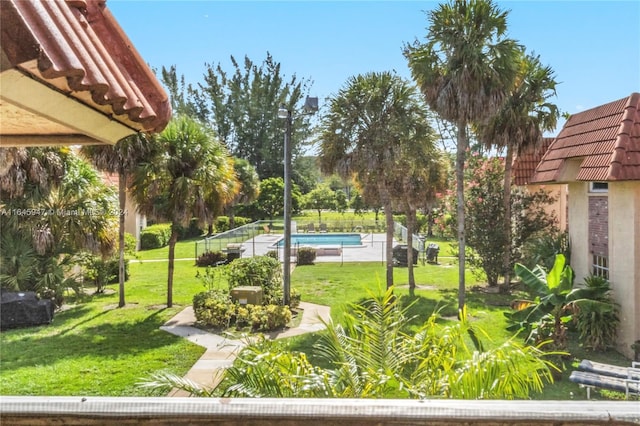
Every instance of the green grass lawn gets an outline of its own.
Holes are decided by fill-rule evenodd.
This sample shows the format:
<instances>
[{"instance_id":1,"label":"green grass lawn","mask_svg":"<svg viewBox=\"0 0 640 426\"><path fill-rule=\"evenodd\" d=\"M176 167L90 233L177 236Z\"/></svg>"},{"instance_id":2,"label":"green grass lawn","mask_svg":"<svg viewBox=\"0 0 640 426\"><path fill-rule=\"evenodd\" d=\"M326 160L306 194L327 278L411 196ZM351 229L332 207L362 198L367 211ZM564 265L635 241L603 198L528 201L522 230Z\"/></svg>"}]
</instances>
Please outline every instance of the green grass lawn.
<instances>
[{"instance_id":1,"label":"green grass lawn","mask_svg":"<svg viewBox=\"0 0 640 426\"><path fill-rule=\"evenodd\" d=\"M0 333L0 395L69 395L142 396L153 395L135 384L154 371L163 370L183 376L205 350L159 329L161 325L186 306L190 305L194 294L206 290L201 281L196 278L197 268L192 260L176 261L173 293L174 307L166 309L167 262L141 258L130 262L131 279L126 284L126 308L118 309L117 285L109 285L105 294L90 295L78 300L70 295L67 309L56 314L52 325L33 328L12 330ZM297 267L292 274L292 287L300 292L304 301L332 306L332 319L339 322L350 303L357 303L385 286L385 266L377 262L334 264L324 263ZM441 265L419 265L414 269L418 289L410 295L407 285L407 268L394 268L394 280L399 301L405 306L411 305L409 315L418 317L410 321L417 323L437 310L445 321L455 321L457 306L457 268L446 258ZM513 296L488 293L482 290L475 277L468 273L466 298L472 322L486 332L489 345L498 344L511 337L506 328L505 313ZM630 362L616 352L590 353L576 345L574 335L570 348L572 354L560 381L546 387L543 394L531 396L537 399L586 399L586 392L567 380L570 371L583 358L626 366ZM289 339L290 348L307 352L314 362L313 345L320 334L314 333ZM191 241L178 242L177 253L188 253L195 244ZM619 394L593 392L595 398L620 398ZM440 242L441 254L449 249L447 242ZM226 280L218 279L217 286L226 287ZM161 256L161 248L152 256Z\"/></svg>"}]
</instances>

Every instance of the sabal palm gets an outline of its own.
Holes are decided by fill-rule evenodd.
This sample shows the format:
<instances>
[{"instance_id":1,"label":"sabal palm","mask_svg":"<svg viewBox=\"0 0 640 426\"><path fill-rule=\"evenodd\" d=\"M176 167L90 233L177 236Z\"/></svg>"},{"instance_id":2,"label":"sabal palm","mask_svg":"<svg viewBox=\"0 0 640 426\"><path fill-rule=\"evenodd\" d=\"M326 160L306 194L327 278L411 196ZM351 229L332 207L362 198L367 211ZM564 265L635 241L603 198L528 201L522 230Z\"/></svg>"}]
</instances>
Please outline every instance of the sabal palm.
<instances>
[{"instance_id":1,"label":"sabal palm","mask_svg":"<svg viewBox=\"0 0 640 426\"><path fill-rule=\"evenodd\" d=\"M107 145L85 146L81 148L81 152L100 170L118 174L119 224L118 239L119 261L119 307L125 306L125 241L125 216L128 212L126 204L126 191L128 182L133 172L146 157L151 155L151 145L144 134L139 133L118 141L114 146Z\"/></svg>"},{"instance_id":2,"label":"sabal palm","mask_svg":"<svg viewBox=\"0 0 640 426\"><path fill-rule=\"evenodd\" d=\"M465 292L464 174L465 155L468 146L467 125L485 120L497 112L504 102L515 77L518 47L515 41L505 36L507 28L507 12L500 10L491 0L453 0L446 4L442 4L428 14L430 23L425 43L416 43L405 46L405 52L412 74L430 107L444 119L457 125L456 181L459 254L459 290L458 301L460 309L464 304Z\"/></svg>"},{"instance_id":3,"label":"sabal palm","mask_svg":"<svg viewBox=\"0 0 640 426\"><path fill-rule=\"evenodd\" d=\"M132 192L141 212L157 218L170 220L172 226L169 247L167 294L167 306L172 306L173 277L175 246L178 237L179 227L187 224L194 217L201 223L209 223L233 198L237 191L237 181L234 173L232 160L223 144L217 140L207 128L189 117L179 116L170 122L163 132L153 139L155 155L136 169L131 188Z\"/></svg>"},{"instance_id":4,"label":"sabal palm","mask_svg":"<svg viewBox=\"0 0 640 426\"><path fill-rule=\"evenodd\" d=\"M428 138L431 131L426 119L426 109L422 103L415 88L407 81L389 72L361 74L350 78L336 96L330 99L330 110L323 119L323 127L320 146L320 159L322 168L328 172L337 172L345 179L354 175L367 200L376 200L384 206L387 228L387 241L386 245L387 261L386 283L388 287L393 286L393 264L391 259L393 230L392 203L394 195L392 191L397 180L396 176L403 172L398 163L401 158L410 156L413 150L420 150L422 144L428 143Z\"/></svg>"},{"instance_id":5,"label":"sabal palm","mask_svg":"<svg viewBox=\"0 0 640 426\"><path fill-rule=\"evenodd\" d=\"M495 116L491 117L488 121L477 126L479 139L488 147L506 148L504 187L504 198L505 220L503 227L506 238L507 246L504 250L504 267L505 285L509 285L511 266L511 190L513 157L538 146L542 140L543 132L553 130L556 125L559 113L556 105L549 102L549 98L556 95L556 82L551 67L542 65L538 56L528 55L521 51L518 63L518 73L513 86L506 101Z\"/></svg>"}]
</instances>

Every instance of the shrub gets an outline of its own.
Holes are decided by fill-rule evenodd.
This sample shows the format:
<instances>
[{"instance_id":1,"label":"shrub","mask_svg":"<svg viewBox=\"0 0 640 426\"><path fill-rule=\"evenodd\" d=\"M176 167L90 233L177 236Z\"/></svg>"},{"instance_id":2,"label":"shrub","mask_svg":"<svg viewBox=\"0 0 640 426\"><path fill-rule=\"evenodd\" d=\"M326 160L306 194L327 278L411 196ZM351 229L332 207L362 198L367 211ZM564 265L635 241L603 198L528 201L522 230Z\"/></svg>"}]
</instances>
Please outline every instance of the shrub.
<instances>
[{"instance_id":1,"label":"shrub","mask_svg":"<svg viewBox=\"0 0 640 426\"><path fill-rule=\"evenodd\" d=\"M574 318L581 343L586 347L595 350L605 350L614 345L620 320L618 314L618 307L613 301L610 292L610 284L605 278L591 275L584 280L585 288L591 293L589 299L598 303L584 303L577 306Z\"/></svg>"},{"instance_id":2,"label":"shrub","mask_svg":"<svg viewBox=\"0 0 640 426\"><path fill-rule=\"evenodd\" d=\"M125 233L124 237L125 239L125 253L134 257L136 256L137 246L137 240L135 236L129 233Z\"/></svg>"},{"instance_id":3,"label":"shrub","mask_svg":"<svg viewBox=\"0 0 640 426\"><path fill-rule=\"evenodd\" d=\"M189 223L187 227L182 226L178 228L178 239L180 240L192 238L201 236L205 232L199 225L199 220L196 218L192 218Z\"/></svg>"},{"instance_id":4,"label":"shrub","mask_svg":"<svg viewBox=\"0 0 640 426\"><path fill-rule=\"evenodd\" d=\"M140 249L142 250L160 248L165 246L168 244L171 234L171 224L156 224L143 229L140 234Z\"/></svg>"},{"instance_id":5,"label":"shrub","mask_svg":"<svg viewBox=\"0 0 640 426\"><path fill-rule=\"evenodd\" d=\"M228 265L228 277L229 290L239 286L261 286L263 290L263 304L281 304L283 295L281 286L282 282L282 272L280 262L277 260L267 256L256 256L251 258L243 258L237 259Z\"/></svg>"},{"instance_id":6,"label":"shrub","mask_svg":"<svg viewBox=\"0 0 640 426\"><path fill-rule=\"evenodd\" d=\"M274 259L278 259L278 254L277 250L270 250L264 255L266 256Z\"/></svg>"},{"instance_id":7,"label":"shrub","mask_svg":"<svg viewBox=\"0 0 640 426\"><path fill-rule=\"evenodd\" d=\"M221 233L230 230L230 221L228 216L218 216L214 224L214 227L217 233ZM251 223L251 219L246 217L238 216L234 216L234 228L235 228Z\"/></svg>"},{"instance_id":8,"label":"shrub","mask_svg":"<svg viewBox=\"0 0 640 426\"><path fill-rule=\"evenodd\" d=\"M292 315L288 306L276 305L271 304L266 306L249 305L250 317L250 322L253 329L264 331L269 331L278 329L283 327L291 321Z\"/></svg>"},{"instance_id":9,"label":"shrub","mask_svg":"<svg viewBox=\"0 0 640 426\"><path fill-rule=\"evenodd\" d=\"M198 323L208 327L221 328L225 328L229 326L235 314L236 306L232 301L228 293L221 290L211 290L206 292L202 292L195 295L193 299L193 307L195 316Z\"/></svg>"},{"instance_id":10,"label":"shrub","mask_svg":"<svg viewBox=\"0 0 640 426\"><path fill-rule=\"evenodd\" d=\"M297 308L300 304L301 299L301 295L297 290L293 289L291 289L290 296L290 307L293 308Z\"/></svg>"},{"instance_id":11,"label":"shrub","mask_svg":"<svg viewBox=\"0 0 640 426\"><path fill-rule=\"evenodd\" d=\"M119 259L120 258L116 257L106 261L105 262L107 270L108 284L119 283ZM125 258L124 263L124 270L125 272L124 281L129 281L129 260Z\"/></svg>"},{"instance_id":12,"label":"shrub","mask_svg":"<svg viewBox=\"0 0 640 426\"><path fill-rule=\"evenodd\" d=\"M297 261L298 265L312 265L316 258L316 249L309 247L303 247L298 249L297 256Z\"/></svg>"},{"instance_id":13,"label":"shrub","mask_svg":"<svg viewBox=\"0 0 640 426\"><path fill-rule=\"evenodd\" d=\"M203 267L204 266L217 266L220 262L226 263L227 259L227 255L220 251L208 251L200 255L196 261L197 266Z\"/></svg>"}]
</instances>

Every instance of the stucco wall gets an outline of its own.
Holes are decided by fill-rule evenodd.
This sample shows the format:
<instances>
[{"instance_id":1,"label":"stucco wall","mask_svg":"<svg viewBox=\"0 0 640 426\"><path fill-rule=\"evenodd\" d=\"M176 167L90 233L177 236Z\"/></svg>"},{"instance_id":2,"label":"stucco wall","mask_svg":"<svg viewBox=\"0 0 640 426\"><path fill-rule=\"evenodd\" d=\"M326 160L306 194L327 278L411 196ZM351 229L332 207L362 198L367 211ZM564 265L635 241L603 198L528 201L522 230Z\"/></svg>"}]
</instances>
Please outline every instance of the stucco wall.
<instances>
[{"instance_id":1,"label":"stucco wall","mask_svg":"<svg viewBox=\"0 0 640 426\"><path fill-rule=\"evenodd\" d=\"M616 301L620 304L620 314L621 324L618 337L619 343L618 350L631 358L634 354L630 346L633 342L640 339L640 182L629 181L631 182L609 182L609 244L610 266L610 280Z\"/></svg>"},{"instance_id":2,"label":"stucco wall","mask_svg":"<svg viewBox=\"0 0 640 426\"><path fill-rule=\"evenodd\" d=\"M589 204L588 193L588 183L584 182L573 182L568 184L569 198L568 218L571 249L571 265L574 271L576 282L582 282L585 277L589 275L590 271L591 257L588 232L589 228L588 211Z\"/></svg>"},{"instance_id":3,"label":"stucco wall","mask_svg":"<svg viewBox=\"0 0 640 426\"><path fill-rule=\"evenodd\" d=\"M561 231L567 230L568 219L567 218L568 214L567 210L568 194L567 184L548 184L546 185L527 185L527 189L531 192L536 192L540 189L544 189L548 193L556 199L555 203L544 208L544 209L549 215L553 214L558 220L558 226Z\"/></svg>"},{"instance_id":4,"label":"stucco wall","mask_svg":"<svg viewBox=\"0 0 640 426\"><path fill-rule=\"evenodd\" d=\"M146 217L137 213L137 206L129 194L127 193L126 197L126 201L125 222L125 232L132 234L136 238L137 244L137 249L140 249L140 230L146 227Z\"/></svg>"}]
</instances>

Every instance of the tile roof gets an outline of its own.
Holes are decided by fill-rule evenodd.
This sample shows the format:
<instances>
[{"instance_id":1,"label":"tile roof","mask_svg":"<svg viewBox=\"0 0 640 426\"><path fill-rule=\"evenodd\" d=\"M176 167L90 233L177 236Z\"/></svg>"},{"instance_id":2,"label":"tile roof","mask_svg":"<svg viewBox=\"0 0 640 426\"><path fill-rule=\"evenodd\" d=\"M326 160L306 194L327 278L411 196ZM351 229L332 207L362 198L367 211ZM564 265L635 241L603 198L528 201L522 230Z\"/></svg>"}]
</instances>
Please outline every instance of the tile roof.
<instances>
[{"instance_id":1,"label":"tile roof","mask_svg":"<svg viewBox=\"0 0 640 426\"><path fill-rule=\"evenodd\" d=\"M535 147L520 155L517 155L514 159L512 171L513 175L513 183L520 186L528 184L534 174L536 167L552 142L555 138L543 138L542 143L539 147Z\"/></svg>"},{"instance_id":2,"label":"tile roof","mask_svg":"<svg viewBox=\"0 0 640 426\"><path fill-rule=\"evenodd\" d=\"M2 49L11 65L24 71L97 110L138 131L160 132L171 118L171 110L168 98L164 90L107 8L104 0L0 0Z\"/></svg>"},{"instance_id":3,"label":"tile roof","mask_svg":"<svg viewBox=\"0 0 640 426\"><path fill-rule=\"evenodd\" d=\"M640 180L640 93L633 93L628 97L587 110L570 116L563 128L552 143L536 169L532 182L601 181L632 180ZM569 163L573 161L577 167L573 170Z\"/></svg>"}]
</instances>

